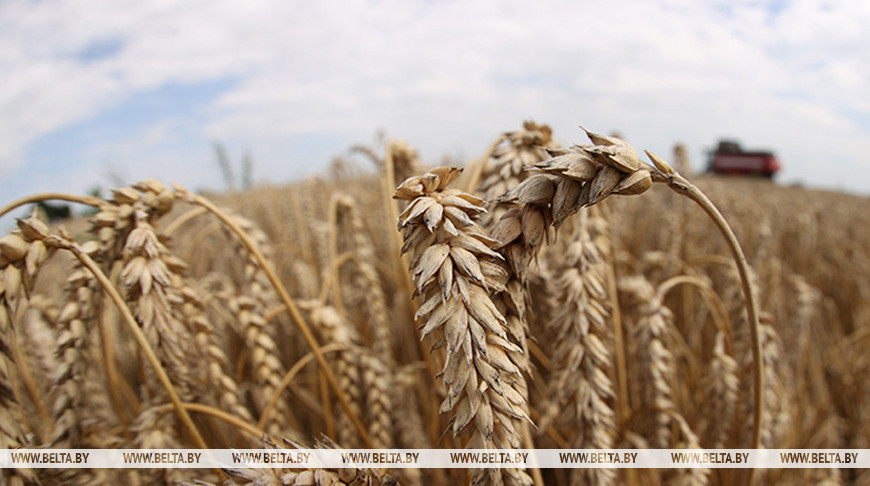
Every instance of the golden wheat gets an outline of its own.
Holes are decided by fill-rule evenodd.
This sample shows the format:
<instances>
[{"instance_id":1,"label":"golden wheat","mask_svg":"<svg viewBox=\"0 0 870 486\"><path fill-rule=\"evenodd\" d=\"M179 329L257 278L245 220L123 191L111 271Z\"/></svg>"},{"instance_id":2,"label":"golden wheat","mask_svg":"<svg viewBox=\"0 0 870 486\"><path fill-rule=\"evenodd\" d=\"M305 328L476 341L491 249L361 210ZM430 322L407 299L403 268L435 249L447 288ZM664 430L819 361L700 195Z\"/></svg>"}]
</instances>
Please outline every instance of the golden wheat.
<instances>
[{"instance_id":1,"label":"golden wheat","mask_svg":"<svg viewBox=\"0 0 870 486\"><path fill-rule=\"evenodd\" d=\"M864 351L870 332L870 228L866 199L744 180L685 176L685 151L676 151L677 172L653 153L645 163L627 141L587 132L591 145L558 146L548 126L530 122L497 138L460 178L456 168L426 169L411 144L397 140L354 150L373 160L376 173L343 160L333 164L333 177L209 198L151 180L115 190L108 199L52 193L24 198L0 209L0 216L28 204L51 198L93 206L88 220L66 221L63 228L28 215L0 240L0 448L275 447L535 448L702 447L867 448L870 435L870 360ZM642 470L396 469L391 471L262 469L206 470L3 470L3 484L150 484L179 480L194 484L467 484L749 484L747 470ZM864 484L868 476L862 470L760 470L754 484ZM701 205L703 213L667 191L651 190L659 184Z\"/></svg>"}]
</instances>

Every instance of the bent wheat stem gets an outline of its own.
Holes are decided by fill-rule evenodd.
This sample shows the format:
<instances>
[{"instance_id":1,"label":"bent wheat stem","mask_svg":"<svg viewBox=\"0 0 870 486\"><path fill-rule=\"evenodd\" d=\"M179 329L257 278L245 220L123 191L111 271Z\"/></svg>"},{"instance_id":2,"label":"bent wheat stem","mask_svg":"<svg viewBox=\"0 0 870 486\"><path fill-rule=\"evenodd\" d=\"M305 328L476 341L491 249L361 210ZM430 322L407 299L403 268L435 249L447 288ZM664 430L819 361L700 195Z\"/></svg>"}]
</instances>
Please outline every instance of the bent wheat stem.
<instances>
[{"instance_id":1,"label":"bent wheat stem","mask_svg":"<svg viewBox=\"0 0 870 486\"><path fill-rule=\"evenodd\" d=\"M23 205L51 200L59 200L87 205L96 207L103 203L102 199L91 196L84 196L62 193L52 193L41 193L25 197L12 202L0 209L0 217L2 217L11 211Z\"/></svg>"},{"instance_id":2,"label":"bent wheat stem","mask_svg":"<svg viewBox=\"0 0 870 486\"><path fill-rule=\"evenodd\" d=\"M725 240L737 267L746 304L746 309L750 330L753 364L753 424L751 444L753 448L761 448L763 412L764 408L764 370L758 305L749 275L749 266L743 251L732 229L719 210L699 188L677 173L666 162L650 152L645 151L657 170L653 171L654 181L665 183L675 192L688 198L701 207L714 223ZM752 484L755 476L755 469L751 469L749 473L748 484Z\"/></svg>"},{"instance_id":3,"label":"bent wheat stem","mask_svg":"<svg viewBox=\"0 0 870 486\"><path fill-rule=\"evenodd\" d=\"M293 379L314 357L314 353L308 353L295 363L287 372L282 379L280 383L273 393L262 413L258 425L259 428L264 429L282 393L291 383ZM322 347L320 351L324 354L347 349L350 346L346 344L332 344Z\"/></svg>"},{"instance_id":4,"label":"bent wheat stem","mask_svg":"<svg viewBox=\"0 0 870 486\"><path fill-rule=\"evenodd\" d=\"M261 439L265 434L264 430L260 427L255 426L236 416L219 409L204 404L187 402L182 402L182 407L186 410L212 416L238 428L257 439ZM158 416L169 412L174 408L174 404L166 404L156 409L155 412Z\"/></svg>"},{"instance_id":5,"label":"bent wheat stem","mask_svg":"<svg viewBox=\"0 0 870 486\"><path fill-rule=\"evenodd\" d=\"M711 287L699 279L695 277L684 275L680 275L667 280L660 285L657 292L660 300L664 301L665 297L670 290L679 285L693 286L697 288L701 296L711 313L712 320L718 331L723 332L725 349L729 354L733 354L733 343L729 320L724 305L719 297Z\"/></svg>"},{"instance_id":6,"label":"bent wheat stem","mask_svg":"<svg viewBox=\"0 0 870 486\"><path fill-rule=\"evenodd\" d=\"M699 188L671 169L671 173L667 173L660 168L656 174L656 182L666 183L672 190L688 198L701 207L714 223L725 240L736 263L746 304L746 309L749 322L754 365L753 372L754 381L753 386L753 417L752 448L761 448L762 413L764 408L763 397L764 367L762 356L758 306L749 276L749 266L743 251L733 231L719 210ZM657 157L647 151L648 156L655 162Z\"/></svg>"}]
</instances>

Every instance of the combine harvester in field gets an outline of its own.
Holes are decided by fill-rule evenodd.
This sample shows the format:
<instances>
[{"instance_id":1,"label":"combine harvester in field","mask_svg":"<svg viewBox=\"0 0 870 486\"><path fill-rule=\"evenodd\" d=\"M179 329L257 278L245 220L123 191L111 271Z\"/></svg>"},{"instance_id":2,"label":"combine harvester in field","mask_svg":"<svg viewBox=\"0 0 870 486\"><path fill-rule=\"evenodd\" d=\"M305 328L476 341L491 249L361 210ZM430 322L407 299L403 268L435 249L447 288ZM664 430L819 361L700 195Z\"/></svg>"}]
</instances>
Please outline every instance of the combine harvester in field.
<instances>
[{"instance_id":1,"label":"combine harvester in field","mask_svg":"<svg viewBox=\"0 0 870 486\"><path fill-rule=\"evenodd\" d=\"M709 153L708 166L708 172L715 174L768 177L772 179L775 173L779 171L781 167L779 162L772 152L766 151L744 151L736 141L728 140L720 140L716 150Z\"/></svg>"}]
</instances>

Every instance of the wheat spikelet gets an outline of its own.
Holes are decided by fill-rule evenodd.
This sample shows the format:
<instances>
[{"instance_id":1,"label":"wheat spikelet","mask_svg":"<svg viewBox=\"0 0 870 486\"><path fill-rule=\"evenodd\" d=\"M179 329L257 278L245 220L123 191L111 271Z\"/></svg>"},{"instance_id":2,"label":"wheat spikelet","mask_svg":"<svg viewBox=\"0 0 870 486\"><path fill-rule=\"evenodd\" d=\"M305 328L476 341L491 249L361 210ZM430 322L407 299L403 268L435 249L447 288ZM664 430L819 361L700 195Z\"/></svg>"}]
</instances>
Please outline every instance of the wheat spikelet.
<instances>
[{"instance_id":1,"label":"wheat spikelet","mask_svg":"<svg viewBox=\"0 0 870 486\"><path fill-rule=\"evenodd\" d=\"M709 483L710 469L702 467L695 467L676 472L676 477L671 483L669 480L668 484L675 484L681 486L705 486ZM681 437L680 441L673 448L679 448L700 449L701 447L697 436L693 431L682 415L674 412L673 417Z\"/></svg>"},{"instance_id":2,"label":"wheat spikelet","mask_svg":"<svg viewBox=\"0 0 870 486\"><path fill-rule=\"evenodd\" d=\"M415 387L420 381L420 371L417 366L409 365L399 370L394 376L393 381L396 396L403 397L403 408L393 408L395 425L399 446L403 448L416 449L426 449L433 448L431 442L423 427L424 422L417 393Z\"/></svg>"},{"instance_id":3,"label":"wheat spikelet","mask_svg":"<svg viewBox=\"0 0 870 486\"><path fill-rule=\"evenodd\" d=\"M291 274L295 289L295 295L298 294L300 298L306 300L316 298L319 292L320 282L315 269L312 265L302 260L294 260L291 265Z\"/></svg>"},{"instance_id":4,"label":"wheat spikelet","mask_svg":"<svg viewBox=\"0 0 870 486\"><path fill-rule=\"evenodd\" d=\"M248 254L244 270L246 279L250 287L251 296L265 309L273 308L278 300L275 291L268 278L254 259ZM251 239L258 249L269 262L274 260L274 249L268 236L259 226L249 219L238 215L233 215L233 220Z\"/></svg>"},{"instance_id":5,"label":"wheat spikelet","mask_svg":"<svg viewBox=\"0 0 870 486\"><path fill-rule=\"evenodd\" d=\"M31 295L28 301L28 308L23 317L21 326L16 326L18 346L22 348L28 365L38 381L39 389L43 396L49 396L57 370L62 367L55 351L57 340L57 332L56 325L60 312L55 299L41 293L36 293ZM45 434L39 434L42 439Z\"/></svg>"},{"instance_id":6,"label":"wheat spikelet","mask_svg":"<svg viewBox=\"0 0 870 486\"><path fill-rule=\"evenodd\" d=\"M110 270L112 264L121 254L126 243L127 235L134 227L136 219L136 209L145 213L151 219L156 219L164 215L172 209L176 196L174 192L158 181L151 179L147 179L132 186L114 190L112 201L99 201L98 211L90 218L91 232L96 234L101 243L101 249L98 253L102 255L104 270Z\"/></svg>"},{"instance_id":7,"label":"wheat spikelet","mask_svg":"<svg viewBox=\"0 0 870 486\"><path fill-rule=\"evenodd\" d=\"M63 299L64 305L61 311L45 307L49 304L37 300L33 302L33 311L41 317L49 317L56 325L58 329L51 345L45 348L54 350L51 360L53 367L47 371L46 376L51 376L51 420L49 424L54 429L48 442L50 446L73 448L79 446L82 423L81 413L84 407L84 387L88 368L92 368L86 355L87 345L90 341L87 327L93 318L93 293L92 280L83 268L76 266L67 279L67 288ZM35 238L31 244L32 249L38 241L40 253L45 254L46 249L43 239L48 236L48 228L39 220L35 218L19 221L19 226L27 225L31 230L26 233ZM35 277L35 270L28 270L27 274ZM87 246L94 250L97 244Z\"/></svg>"},{"instance_id":8,"label":"wheat spikelet","mask_svg":"<svg viewBox=\"0 0 870 486\"><path fill-rule=\"evenodd\" d=\"M319 282L327 282L330 277L331 268L330 247L330 228L326 220L317 220L310 223L310 229L311 235L315 249L315 258L319 272ZM334 300L336 295L332 295Z\"/></svg>"},{"instance_id":9,"label":"wheat spikelet","mask_svg":"<svg viewBox=\"0 0 870 486\"><path fill-rule=\"evenodd\" d=\"M787 375L782 366L781 346L779 336L772 324L772 318L768 316L763 316L761 331L761 343L766 375L765 380L767 384L764 397L766 405L764 413L762 436L762 443L765 447L772 448L777 447L781 436L789 425L791 421L787 404L789 403L783 380Z\"/></svg>"},{"instance_id":10,"label":"wheat spikelet","mask_svg":"<svg viewBox=\"0 0 870 486\"><path fill-rule=\"evenodd\" d=\"M800 351L800 356L804 356L811 351L811 340L813 325L821 319L821 308L823 296L821 292L808 283L806 279L798 275L794 275L790 278L790 282L796 293L796 306L794 314L793 325L796 332L791 334L797 337L797 341L789 343L789 345Z\"/></svg>"},{"instance_id":11,"label":"wheat spikelet","mask_svg":"<svg viewBox=\"0 0 870 486\"><path fill-rule=\"evenodd\" d=\"M140 325L162 361L170 371L172 380L180 389L182 395L189 396L196 387L189 358L196 355L191 333L177 306L181 301L178 289L173 283L173 277L186 269L185 264L171 253L157 234L152 223L171 210L176 199L175 192L158 181L148 179L137 184L113 191L113 200L99 203L99 211L91 218L92 232L97 234L101 243L100 250L91 252L96 260L101 261L105 272L110 273L114 261L120 257L123 266L120 277L126 291L126 297Z\"/></svg>"},{"instance_id":12,"label":"wheat spikelet","mask_svg":"<svg viewBox=\"0 0 870 486\"><path fill-rule=\"evenodd\" d=\"M493 237L499 241L505 255L515 273L520 276L539 251L546 238L548 228L553 225L558 226L567 218L585 206L591 206L613 194L640 194L649 189L652 183L650 170L641 166L636 151L629 145L617 138L602 136L586 131L594 145L576 145L568 149L549 149L554 158L535 164L535 169L541 173L526 179L516 187L500 197L499 202L519 205L505 212L492 231Z\"/></svg>"},{"instance_id":13,"label":"wheat spikelet","mask_svg":"<svg viewBox=\"0 0 870 486\"><path fill-rule=\"evenodd\" d=\"M392 418L396 432L397 447L411 449L429 449L433 448L429 437L424 428L424 421L417 393L415 389L419 381L419 367L411 365L399 369L393 376L391 383L394 396L401 397L401 406L392 407ZM395 471L401 483L408 486L422 484L422 470L415 468L403 468Z\"/></svg>"},{"instance_id":14,"label":"wheat spikelet","mask_svg":"<svg viewBox=\"0 0 870 486\"><path fill-rule=\"evenodd\" d=\"M59 236L51 235L45 238L46 247L65 249L93 274L111 301L120 312L124 322L135 339L136 343L154 372L154 378L160 385L160 390L167 395L179 417L196 445L201 448L207 448L206 444L196 425L183 405L178 393L169 376L153 348L141 325L112 282L100 269L98 264L83 250L82 246L76 243L69 234L63 233ZM153 397L160 397L153 393L151 388L144 391ZM150 384L146 378L146 385Z\"/></svg>"},{"instance_id":15,"label":"wheat spikelet","mask_svg":"<svg viewBox=\"0 0 870 486\"><path fill-rule=\"evenodd\" d=\"M264 315L267 311L273 309L280 301L276 290L266 273L250 251L245 251L246 256L244 269L245 283L249 289L249 296L253 301L258 314ZM275 261L275 251L268 235L255 223L249 219L234 214L232 218L242 231L248 235L252 243L268 262ZM260 327L261 332L265 332L271 340L278 342L278 327L273 325L267 326ZM238 240L237 235L233 234L233 238Z\"/></svg>"},{"instance_id":16,"label":"wheat spikelet","mask_svg":"<svg viewBox=\"0 0 870 486\"><path fill-rule=\"evenodd\" d=\"M468 448L513 448L519 445L519 426L528 419L525 410L525 380L517 364L510 359L509 352L519 352L520 348L510 340L507 322L490 298L489 288L503 285L506 274L499 264L501 256L490 248L496 243L470 217L483 212L481 199L447 187L460 172L456 169L438 168L423 176L408 179L397 188L395 198L411 201L400 217L399 227L404 230L404 251L409 253L409 265L422 303L416 316L423 321L421 336L432 336L432 348L447 348L442 378L448 389L447 396L441 405L441 413L452 412L451 429L455 435L469 427ZM524 471L513 469L473 470L472 483L511 484L530 484L531 480Z\"/></svg>"},{"instance_id":17,"label":"wheat spikelet","mask_svg":"<svg viewBox=\"0 0 870 486\"><path fill-rule=\"evenodd\" d=\"M172 416L159 414L159 405L145 403L142 411L133 423L132 430L135 434L134 443L136 448L147 449L169 449L182 448L181 442L175 433L176 429ZM182 469L149 469L142 471L143 476L151 484L165 483L170 484L180 481L184 477Z\"/></svg>"},{"instance_id":18,"label":"wheat spikelet","mask_svg":"<svg viewBox=\"0 0 870 486\"><path fill-rule=\"evenodd\" d=\"M276 340L276 328L265 319L265 314L277 305L278 299L276 292L269 279L253 255L242 243L234 232L229 232L231 238L238 243L238 251L245 251L242 288L245 294L233 296L230 301L230 309L235 316L243 331L245 344L248 350L253 384L252 393L257 408L261 413L277 389L285 372ZM274 250L268 237L260 227L247 218L236 215L230 215L231 220L250 238L251 242L267 261L274 260ZM278 400L267 426L267 432L276 435L284 434L294 437L299 432L286 401Z\"/></svg>"}]
</instances>

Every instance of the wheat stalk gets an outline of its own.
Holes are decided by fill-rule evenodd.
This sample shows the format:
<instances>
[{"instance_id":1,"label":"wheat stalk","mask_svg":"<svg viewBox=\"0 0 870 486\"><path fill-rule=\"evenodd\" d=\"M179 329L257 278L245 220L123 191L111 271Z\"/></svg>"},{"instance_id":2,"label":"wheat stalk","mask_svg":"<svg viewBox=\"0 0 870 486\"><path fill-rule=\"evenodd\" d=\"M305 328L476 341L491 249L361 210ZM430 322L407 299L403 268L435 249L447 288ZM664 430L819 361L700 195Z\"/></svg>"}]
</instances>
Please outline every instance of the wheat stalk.
<instances>
[{"instance_id":1,"label":"wheat stalk","mask_svg":"<svg viewBox=\"0 0 870 486\"><path fill-rule=\"evenodd\" d=\"M751 443L754 448L761 448L762 439L764 400L763 392L764 386L765 365L762 356L758 305L753 285L751 281L749 265L741 247L733 231L717 208L702 191L671 168L669 164L651 152L645 152L656 168L652 171L655 181L667 184L669 188L698 204L712 220L725 240L736 264L740 278L746 309L748 325L752 342L753 378L753 426Z\"/></svg>"}]
</instances>

